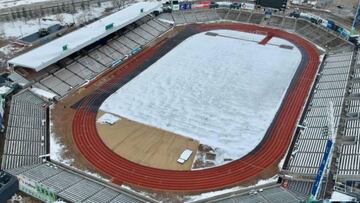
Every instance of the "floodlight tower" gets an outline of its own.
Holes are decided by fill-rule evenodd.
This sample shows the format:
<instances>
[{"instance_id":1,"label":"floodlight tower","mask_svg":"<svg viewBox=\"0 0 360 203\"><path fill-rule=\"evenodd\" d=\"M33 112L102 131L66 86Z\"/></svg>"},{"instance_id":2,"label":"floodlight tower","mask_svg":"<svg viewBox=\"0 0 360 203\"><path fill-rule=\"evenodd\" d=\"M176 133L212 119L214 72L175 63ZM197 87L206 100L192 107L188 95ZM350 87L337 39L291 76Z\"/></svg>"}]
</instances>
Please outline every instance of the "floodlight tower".
<instances>
[{"instance_id":1,"label":"floodlight tower","mask_svg":"<svg viewBox=\"0 0 360 203\"><path fill-rule=\"evenodd\" d=\"M319 191L321 187L322 180L327 169L329 162L329 160L331 160L333 148L335 141L336 136L335 131L335 130L334 107L332 101L330 101L328 106L327 113L327 125L323 127L323 131L322 134L328 138L326 143L325 150L325 151L316 176L315 181L312 187L311 192L309 199L310 200L316 200Z\"/></svg>"}]
</instances>

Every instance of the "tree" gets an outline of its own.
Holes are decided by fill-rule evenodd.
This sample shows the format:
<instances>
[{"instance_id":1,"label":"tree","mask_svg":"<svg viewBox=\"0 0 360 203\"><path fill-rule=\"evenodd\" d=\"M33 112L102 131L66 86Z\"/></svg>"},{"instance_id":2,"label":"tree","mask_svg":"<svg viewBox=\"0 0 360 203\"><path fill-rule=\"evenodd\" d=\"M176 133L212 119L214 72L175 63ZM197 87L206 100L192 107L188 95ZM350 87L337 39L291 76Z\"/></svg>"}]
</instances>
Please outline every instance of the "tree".
<instances>
[{"instance_id":1,"label":"tree","mask_svg":"<svg viewBox=\"0 0 360 203\"><path fill-rule=\"evenodd\" d=\"M64 23L65 18L64 18L63 14L60 13L55 15L55 19L59 22L60 22L61 25L65 24Z\"/></svg>"},{"instance_id":2,"label":"tree","mask_svg":"<svg viewBox=\"0 0 360 203\"><path fill-rule=\"evenodd\" d=\"M71 5L72 3L72 13L76 13L76 8L74 0L72 0Z\"/></svg>"},{"instance_id":3,"label":"tree","mask_svg":"<svg viewBox=\"0 0 360 203\"><path fill-rule=\"evenodd\" d=\"M66 6L64 2L62 4L61 10L62 8L62 12L65 12L66 10Z\"/></svg>"},{"instance_id":4,"label":"tree","mask_svg":"<svg viewBox=\"0 0 360 203\"><path fill-rule=\"evenodd\" d=\"M21 10L16 9L18 10L16 10L17 18L21 19L19 18L23 17L21 15Z\"/></svg>"},{"instance_id":5,"label":"tree","mask_svg":"<svg viewBox=\"0 0 360 203\"><path fill-rule=\"evenodd\" d=\"M27 13L24 6L23 8L22 6L22 14L25 19L26 22L27 17Z\"/></svg>"},{"instance_id":6,"label":"tree","mask_svg":"<svg viewBox=\"0 0 360 203\"><path fill-rule=\"evenodd\" d=\"M116 8L121 8L121 0L112 0L111 2L113 7Z\"/></svg>"},{"instance_id":7,"label":"tree","mask_svg":"<svg viewBox=\"0 0 360 203\"><path fill-rule=\"evenodd\" d=\"M86 22L86 16L85 12L80 14L76 17L77 24L78 23L80 25L87 23Z\"/></svg>"},{"instance_id":8,"label":"tree","mask_svg":"<svg viewBox=\"0 0 360 203\"><path fill-rule=\"evenodd\" d=\"M2 39L5 35L5 31L3 25L4 24L0 24L0 37L2 37Z\"/></svg>"},{"instance_id":9,"label":"tree","mask_svg":"<svg viewBox=\"0 0 360 203\"><path fill-rule=\"evenodd\" d=\"M84 1L81 1L81 9L84 10L85 10L85 5Z\"/></svg>"},{"instance_id":10,"label":"tree","mask_svg":"<svg viewBox=\"0 0 360 203\"><path fill-rule=\"evenodd\" d=\"M41 17L45 16L44 7L43 9L42 5L40 5L40 13Z\"/></svg>"}]
</instances>

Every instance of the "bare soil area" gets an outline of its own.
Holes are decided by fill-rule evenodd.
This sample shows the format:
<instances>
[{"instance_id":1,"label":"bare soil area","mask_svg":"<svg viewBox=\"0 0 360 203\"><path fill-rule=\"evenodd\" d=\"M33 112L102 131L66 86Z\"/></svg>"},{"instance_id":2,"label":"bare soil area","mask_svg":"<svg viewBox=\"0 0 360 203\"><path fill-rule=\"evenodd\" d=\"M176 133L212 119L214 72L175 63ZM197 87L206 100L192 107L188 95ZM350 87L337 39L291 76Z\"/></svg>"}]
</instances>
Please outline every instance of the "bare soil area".
<instances>
[{"instance_id":1,"label":"bare soil area","mask_svg":"<svg viewBox=\"0 0 360 203\"><path fill-rule=\"evenodd\" d=\"M125 118L122 118L113 125L97 123L97 130L103 142L118 155L139 164L156 168L176 170L190 170L198 147L198 141L179 135L129 120ZM190 149L194 152L189 159L183 164L176 163L181 153L186 149ZM99 112L98 117L102 116L105 112Z\"/></svg>"}]
</instances>

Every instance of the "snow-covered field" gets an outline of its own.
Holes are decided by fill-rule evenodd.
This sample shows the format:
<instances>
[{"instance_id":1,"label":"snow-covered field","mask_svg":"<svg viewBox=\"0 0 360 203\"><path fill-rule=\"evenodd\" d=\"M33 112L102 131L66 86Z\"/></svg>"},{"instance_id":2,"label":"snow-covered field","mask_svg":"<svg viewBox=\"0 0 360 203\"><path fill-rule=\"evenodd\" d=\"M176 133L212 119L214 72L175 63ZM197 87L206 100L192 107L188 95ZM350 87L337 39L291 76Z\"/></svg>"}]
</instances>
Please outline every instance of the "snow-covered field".
<instances>
[{"instance_id":1,"label":"snow-covered field","mask_svg":"<svg viewBox=\"0 0 360 203\"><path fill-rule=\"evenodd\" d=\"M294 45L287 41L275 37L265 46L257 44L265 36L228 30L214 30L213 32L223 35L214 37L200 33L189 38L168 53L150 67L109 97L101 106L102 111L109 112L136 121L195 139L214 148L217 155L216 160L217 165L224 164L224 158L237 159L247 154L259 144L275 115L280 105L293 76L301 60L301 53ZM292 49L284 49L275 45L289 45L295 47Z\"/></svg>"}]
</instances>

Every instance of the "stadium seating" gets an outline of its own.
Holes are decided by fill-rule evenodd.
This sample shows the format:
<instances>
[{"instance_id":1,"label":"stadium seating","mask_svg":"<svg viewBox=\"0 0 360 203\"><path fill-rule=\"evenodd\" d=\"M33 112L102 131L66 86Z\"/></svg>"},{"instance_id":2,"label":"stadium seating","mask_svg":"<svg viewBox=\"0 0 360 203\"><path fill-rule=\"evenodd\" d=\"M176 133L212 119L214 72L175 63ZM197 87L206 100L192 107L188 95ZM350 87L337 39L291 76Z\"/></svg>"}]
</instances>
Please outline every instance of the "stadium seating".
<instances>
[{"instance_id":1,"label":"stadium seating","mask_svg":"<svg viewBox=\"0 0 360 203\"><path fill-rule=\"evenodd\" d=\"M249 23L255 24L259 24L263 21L264 17L264 14L260 13L252 13L251 17L250 15Z\"/></svg>"},{"instance_id":2,"label":"stadium seating","mask_svg":"<svg viewBox=\"0 0 360 203\"><path fill-rule=\"evenodd\" d=\"M77 62L75 62L70 64L65 68L67 69L73 73L77 75L83 79L84 81L89 79L93 77L95 74L95 72L89 69Z\"/></svg>"},{"instance_id":3,"label":"stadium seating","mask_svg":"<svg viewBox=\"0 0 360 203\"><path fill-rule=\"evenodd\" d=\"M187 23L194 23L198 22L196 16L195 16L193 11L183 11L182 14L183 15L186 22Z\"/></svg>"},{"instance_id":4,"label":"stadium seating","mask_svg":"<svg viewBox=\"0 0 360 203\"><path fill-rule=\"evenodd\" d=\"M39 156L46 154L47 133L47 110L45 106L47 103L27 89L13 96L11 103L5 141L3 158L1 167L6 170L43 162Z\"/></svg>"},{"instance_id":5,"label":"stadium seating","mask_svg":"<svg viewBox=\"0 0 360 203\"><path fill-rule=\"evenodd\" d=\"M84 81L84 80L70 71L66 69L62 69L53 74L63 81L64 81L72 87L75 87L85 82Z\"/></svg>"},{"instance_id":6,"label":"stadium seating","mask_svg":"<svg viewBox=\"0 0 360 203\"><path fill-rule=\"evenodd\" d=\"M343 108L342 109L346 94L346 88L348 81L354 52L347 52L345 53L329 54L326 59L320 72L320 75L315 85L315 90L309 98L309 103L308 108L304 113L305 115L302 123L300 123L306 127L300 130L296 137L295 144L291 152L292 153L288 165L284 167L288 174L295 176L309 176L308 181L292 181L288 188L299 194L308 195L312 184L312 180L317 173L325 150L325 144L328 137L323 137L323 127L327 125L327 109L330 101L332 102L334 107L335 127L335 132L337 132L338 127Z\"/></svg>"},{"instance_id":7,"label":"stadium seating","mask_svg":"<svg viewBox=\"0 0 360 203\"><path fill-rule=\"evenodd\" d=\"M49 75L49 76L41 80L40 81L41 84L45 86L50 90L55 93L61 96L65 96L67 93L67 92L71 90L71 86L66 83L58 78L52 75Z\"/></svg>"},{"instance_id":8,"label":"stadium seating","mask_svg":"<svg viewBox=\"0 0 360 203\"><path fill-rule=\"evenodd\" d=\"M156 37L160 35L161 35L161 31L158 30L152 27L146 23L140 26L142 30L143 29L146 33L147 32L154 37Z\"/></svg>"},{"instance_id":9,"label":"stadium seating","mask_svg":"<svg viewBox=\"0 0 360 203\"><path fill-rule=\"evenodd\" d=\"M269 26L282 27L282 24L284 20L284 16L272 15L270 19L268 20L268 24Z\"/></svg>"},{"instance_id":10,"label":"stadium seating","mask_svg":"<svg viewBox=\"0 0 360 203\"><path fill-rule=\"evenodd\" d=\"M233 192L234 191L220 195L219 196L201 200L200 202L208 202L227 203L244 202L248 203L269 202L277 202L288 203L299 202L306 199L303 195L297 195L296 193L290 192L279 185L275 184L274 185L264 186L261 192L255 188L250 190L251 189L245 189Z\"/></svg>"},{"instance_id":11,"label":"stadium seating","mask_svg":"<svg viewBox=\"0 0 360 203\"><path fill-rule=\"evenodd\" d=\"M207 16L209 21L213 21L220 20L220 18L216 11L217 10L211 9L207 11Z\"/></svg>"},{"instance_id":12,"label":"stadium seating","mask_svg":"<svg viewBox=\"0 0 360 203\"><path fill-rule=\"evenodd\" d=\"M162 13L158 18L158 19L162 19L169 22L174 22L174 21L173 17L171 13ZM150 22L146 23L149 24L149 23Z\"/></svg>"},{"instance_id":13,"label":"stadium seating","mask_svg":"<svg viewBox=\"0 0 360 203\"><path fill-rule=\"evenodd\" d=\"M162 33L168 30L168 28L169 30L171 26L170 25L154 19L155 20L152 20L146 23L149 25Z\"/></svg>"},{"instance_id":14,"label":"stadium seating","mask_svg":"<svg viewBox=\"0 0 360 203\"><path fill-rule=\"evenodd\" d=\"M239 10L229 10L229 12L225 15L224 19L226 20L230 20L235 21L239 18L238 17L240 14Z\"/></svg>"},{"instance_id":15,"label":"stadium seating","mask_svg":"<svg viewBox=\"0 0 360 203\"><path fill-rule=\"evenodd\" d=\"M62 199L68 202L81 202L92 203L97 202L112 203L116 203L120 202L125 203L138 203L146 201L150 199L137 197L136 195L122 189L114 188L102 182L96 181L84 175L77 172L61 166L49 163L42 164L36 164L7 171L14 175L22 175L30 180L38 182L47 187Z\"/></svg>"},{"instance_id":16,"label":"stadium seating","mask_svg":"<svg viewBox=\"0 0 360 203\"><path fill-rule=\"evenodd\" d=\"M318 168L324 151L325 141L327 138L322 136L322 128L326 125L327 107L329 101L332 101L334 105L335 123L338 123L342 109L342 105L345 95L345 90L350 70L353 53L337 54L329 55L325 62L322 72L317 84L317 87L310 100L310 104L303 123L308 127L300 131L297 142L297 151L289 165L289 170L295 173L316 174Z\"/></svg>"},{"instance_id":17,"label":"stadium seating","mask_svg":"<svg viewBox=\"0 0 360 203\"><path fill-rule=\"evenodd\" d=\"M128 35L123 35L125 36L122 36L117 39L115 40L117 40L121 43L126 46L131 50L135 49L140 47L140 44L134 41L129 38L128 39ZM136 36L134 37L132 33L132 35L135 39L136 37ZM144 43L145 43L143 39L142 41Z\"/></svg>"},{"instance_id":18,"label":"stadium seating","mask_svg":"<svg viewBox=\"0 0 360 203\"><path fill-rule=\"evenodd\" d=\"M108 42L108 44L109 46L115 50L116 50L121 53L121 54L125 56L126 55L131 52L131 49L120 42L116 39L113 39Z\"/></svg>"},{"instance_id":19,"label":"stadium seating","mask_svg":"<svg viewBox=\"0 0 360 203\"><path fill-rule=\"evenodd\" d=\"M194 14L196 19L197 19L197 22L208 22L209 20L207 12L207 10L203 10L201 9L199 10L195 10Z\"/></svg>"},{"instance_id":20,"label":"stadium seating","mask_svg":"<svg viewBox=\"0 0 360 203\"><path fill-rule=\"evenodd\" d=\"M345 141L351 138L352 142L345 142L341 144L340 149L340 155L337 161L338 166L337 177L340 180L347 180L356 179L360 174L360 160L359 156L360 152L359 142L360 138L360 117L354 118L348 117L345 121L344 127L340 133ZM350 80L350 86L349 84L351 90L347 101L345 106L347 114L352 114L360 112L360 97L354 96L360 93L360 85L359 81L360 71L359 60L360 58L358 54L354 67L352 80Z\"/></svg>"},{"instance_id":21,"label":"stadium seating","mask_svg":"<svg viewBox=\"0 0 360 203\"><path fill-rule=\"evenodd\" d=\"M96 61L100 63L104 66L106 67L110 66L113 60L113 59L107 56L98 50L96 49L95 49L91 51L87 54L92 58L96 60Z\"/></svg>"},{"instance_id":22,"label":"stadium seating","mask_svg":"<svg viewBox=\"0 0 360 203\"><path fill-rule=\"evenodd\" d=\"M104 54L111 58L113 60L123 59L124 57L124 55L118 51L112 48L108 45L105 45L101 47L100 46L99 51L100 51Z\"/></svg>"},{"instance_id":23,"label":"stadium seating","mask_svg":"<svg viewBox=\"0 0 360 203\"><path fill-rule=\"evenodd\" d=\"M172 11L172 16L174 20L175 24L182 24L186 23L186 21L184 17L182 12L180 11L174 11L173 13Z\"/></svg>"}]
</instances>

